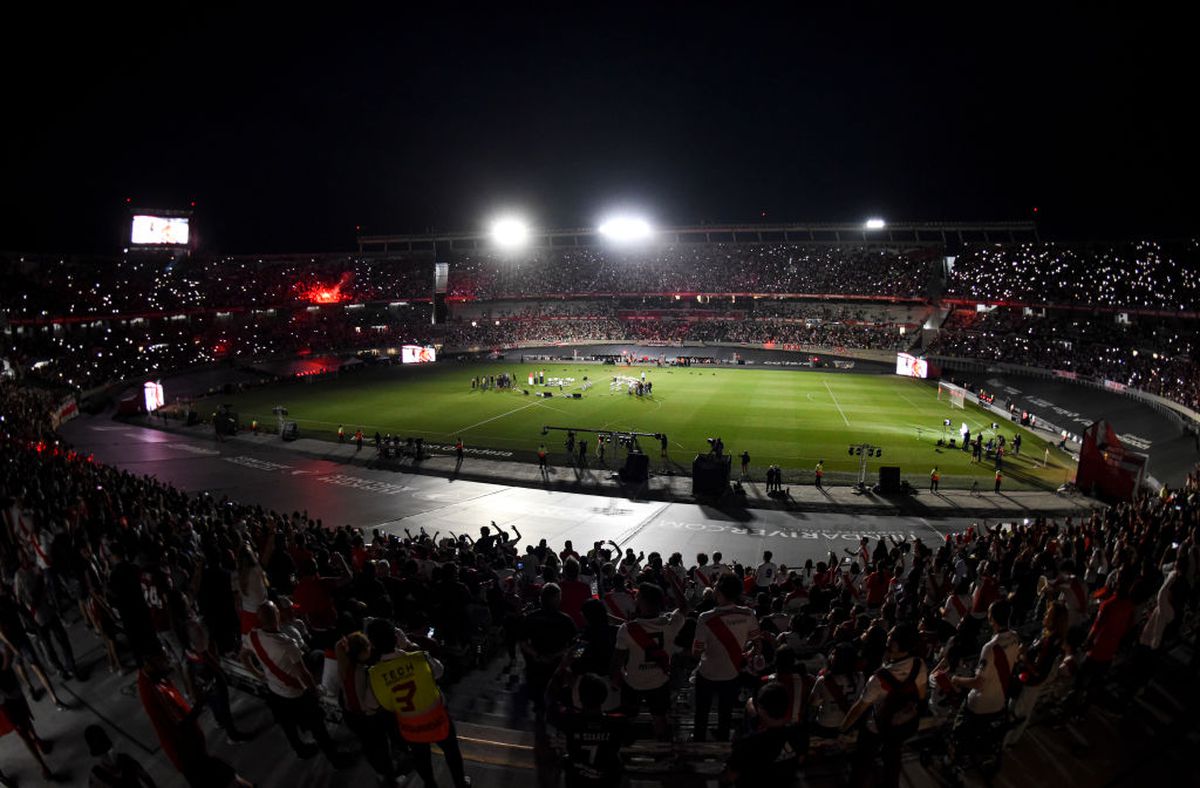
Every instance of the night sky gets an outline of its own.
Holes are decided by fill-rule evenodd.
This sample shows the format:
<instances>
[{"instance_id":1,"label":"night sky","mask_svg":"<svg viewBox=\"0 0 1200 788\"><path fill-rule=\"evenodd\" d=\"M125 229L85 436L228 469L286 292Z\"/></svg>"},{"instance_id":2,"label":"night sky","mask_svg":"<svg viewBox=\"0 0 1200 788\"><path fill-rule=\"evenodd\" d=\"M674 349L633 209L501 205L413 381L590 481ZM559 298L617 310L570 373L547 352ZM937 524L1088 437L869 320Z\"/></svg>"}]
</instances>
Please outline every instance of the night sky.
<instances>
[{"instance_id":1,"label":"night sky","mask_svg":"<svg viewBox=\"0 0 1200 788\"><path fill-rule=\"evenodd\" d=\"M1196 234L1197 130L1191 117L1197 92L1191 22L1102 4L1081 13L995 3L996 14L963 16L958 3L939 13L893 15L863 4L833 16L814 10L729 3L711 12L696 4L488 4L424 15L381 16L376 9L336 3L318 15L291 4L234 13L164 4L133 13L55 8L53 14L10 23L5 44L0 250L107 252L119 247L125 197L142 206L181 207L197 201L197 231L206 250L232 252L336 251L353 248L356 224L366 233L480 229L496 211L518 207L540 227L590 227L611 206L639 207L661 224L861 220L871 214L899 220L1006 220L1038 217L1044 236L1063 238L1177 237Z\"/></svg>"}]
</instances>

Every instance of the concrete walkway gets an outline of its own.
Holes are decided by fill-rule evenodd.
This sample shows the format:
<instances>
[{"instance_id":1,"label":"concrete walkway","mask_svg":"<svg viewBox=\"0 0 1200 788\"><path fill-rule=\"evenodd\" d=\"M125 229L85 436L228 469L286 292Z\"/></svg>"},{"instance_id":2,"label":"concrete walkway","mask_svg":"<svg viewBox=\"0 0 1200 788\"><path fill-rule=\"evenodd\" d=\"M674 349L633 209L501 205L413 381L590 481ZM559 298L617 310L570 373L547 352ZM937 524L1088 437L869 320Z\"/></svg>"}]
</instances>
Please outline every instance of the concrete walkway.
<instances>
[{"instance_id":1,"label":"concrete walkway","mask_svg":"<svg viewBox=\"0 0 1200 788\"><path fill-rule=\"evenodd\" d=\"M742 494L729 493L719 499L694 497L691 479L677 463L651 463L651 477L645 484L628 484L617 479L617 463L602 465L590 459L591 465L553 464L553 459L563 460L562 451L552 457L552 464L543 472L535 463L517 462L485 456L490 452L467 448L461 465L450 452L435 448L419 463L409 459L382 459L368 441L360 451L352 441L341 444L309 438L286 442L275 435L242 433L225 441L367 468L567 492L585 493L639 500L712 504L724 509L773 509L797 511L887 514L933 518L970 517L997 519L1031 518L1038 515L1083 517L1106 505L1080 494L1038 490L972 492L959 489L948 489L933 493L923 489L908 495L883 496L869 491L860 492L851 485L830 483L821 490L812 485L784 487L785 493L768 494L762 480L747 480L741 484ZM184 434L197 439L213 441L211 427L201 426L189 428L150 419L140 421L146 426Z\"/></svg>"}]
</instances>

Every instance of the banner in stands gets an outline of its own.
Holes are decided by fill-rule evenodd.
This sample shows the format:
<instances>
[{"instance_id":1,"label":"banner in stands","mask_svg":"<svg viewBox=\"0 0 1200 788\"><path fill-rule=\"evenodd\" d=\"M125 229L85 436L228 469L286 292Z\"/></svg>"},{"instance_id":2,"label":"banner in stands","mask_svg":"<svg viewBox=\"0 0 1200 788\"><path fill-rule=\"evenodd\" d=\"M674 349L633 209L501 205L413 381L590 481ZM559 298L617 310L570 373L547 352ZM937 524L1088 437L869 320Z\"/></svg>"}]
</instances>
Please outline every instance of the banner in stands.
<instances>
[{"instance_id":1,"label":"banner in stands","mask_svg":"<svg viewBox=\"0 0 1200 788\"><path fill-rule=\"evenodd\" d=\"M401 349L401 360L403 364L420 363L428 363L436 361L436 352L434 347L428 346L404 345Z\"/></svg>"},{"instance_id":2,"label":"banner in stands","mask_svg":"<svg viewBox=\"0 0 1200 788\"><path fill-rule=\"evenodd\" d=\"M1135 452L1125 447L1110 423L1104 419L1094 423L1084 432L1075 484L1082 493L1110 502L1130 500L1143 481L1148 455Z\"/></svg>"},{"instance_id":3,"label":"banner in stands","mask_svg":"<svg viewBox=\"0 0 1200 788\"><path fill-rule=\"evenodd\" d=\"M52 411L50 415L51 426L56 429L60 426L78 415L78 409L76 400L72 395L63 399Z\"/></svg>"},{"instance_id":4,"label":"banner in stands","mask_svg":"<svg viewBox=\"0 0 1200 788\"><path fill-rule=\"evenodd\" d=\"M918 358L907 353L900 353L897 355L896 368L896 374L911 377L924 379L929 377L929 366L927 361L922 358Z\"/></svg>"}]
</instances>

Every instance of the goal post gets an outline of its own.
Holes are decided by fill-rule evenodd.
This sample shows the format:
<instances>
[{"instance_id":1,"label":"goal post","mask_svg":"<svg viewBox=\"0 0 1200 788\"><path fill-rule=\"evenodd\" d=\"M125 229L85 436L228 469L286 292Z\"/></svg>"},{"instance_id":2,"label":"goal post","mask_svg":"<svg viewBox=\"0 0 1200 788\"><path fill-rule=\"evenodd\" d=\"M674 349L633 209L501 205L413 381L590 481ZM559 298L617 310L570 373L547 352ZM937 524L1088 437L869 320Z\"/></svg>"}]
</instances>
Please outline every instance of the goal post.
<instances>
[{"instance_id":1,"label":"goal post","mask_svg":"<svg viewBox=\"0 0 1200 788\"><path fill-rule=\"evenodd\" d=\"M961 409L965 408L966 393L966 389L957 385L943 381L939 381L937 397L939 401L947 401L951 407L955 407Z\"/></svg>"}]
</instances>

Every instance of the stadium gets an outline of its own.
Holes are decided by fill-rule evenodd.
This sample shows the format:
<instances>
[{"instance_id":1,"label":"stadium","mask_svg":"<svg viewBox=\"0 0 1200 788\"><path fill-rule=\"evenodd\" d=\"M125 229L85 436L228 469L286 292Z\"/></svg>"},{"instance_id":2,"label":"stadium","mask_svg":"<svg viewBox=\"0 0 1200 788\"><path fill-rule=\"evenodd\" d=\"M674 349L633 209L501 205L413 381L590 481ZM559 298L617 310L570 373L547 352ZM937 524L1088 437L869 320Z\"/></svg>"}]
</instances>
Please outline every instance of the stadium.
<instances>
[{"instance_id":1,"label":"stadium","mask_svg":"<svg viewBox=\"0 0 1200 788\"><path fill-rule=\"evenodd\" d=\"M641 788L1188 784L1194 780L1200 579L1200 243L1175 176L1150 179L1175 131L1092 117L1063 97L1143 96L1064 31L1049 78L1011 61L1011 37L938 35L903 24L836 53L799 23L749 27L736 46L705 25L644 8L650 28L632 32L588 17L565 26L514 11L523 30L412 16L395 32L377 21L298 35L239 35L200 12L169 46L158 31L104 49L69 25L71 88L42 73L14 95L26 118L14 131L0 245L0 786L393 786ZM1085 61L1112 77L1103 90L1056 82ZM1030 78L1006 116L994 104L1014 83L987 55ZM900 36L945 57L926 62L895 42Z\"/></svg>"}]
</instances>

